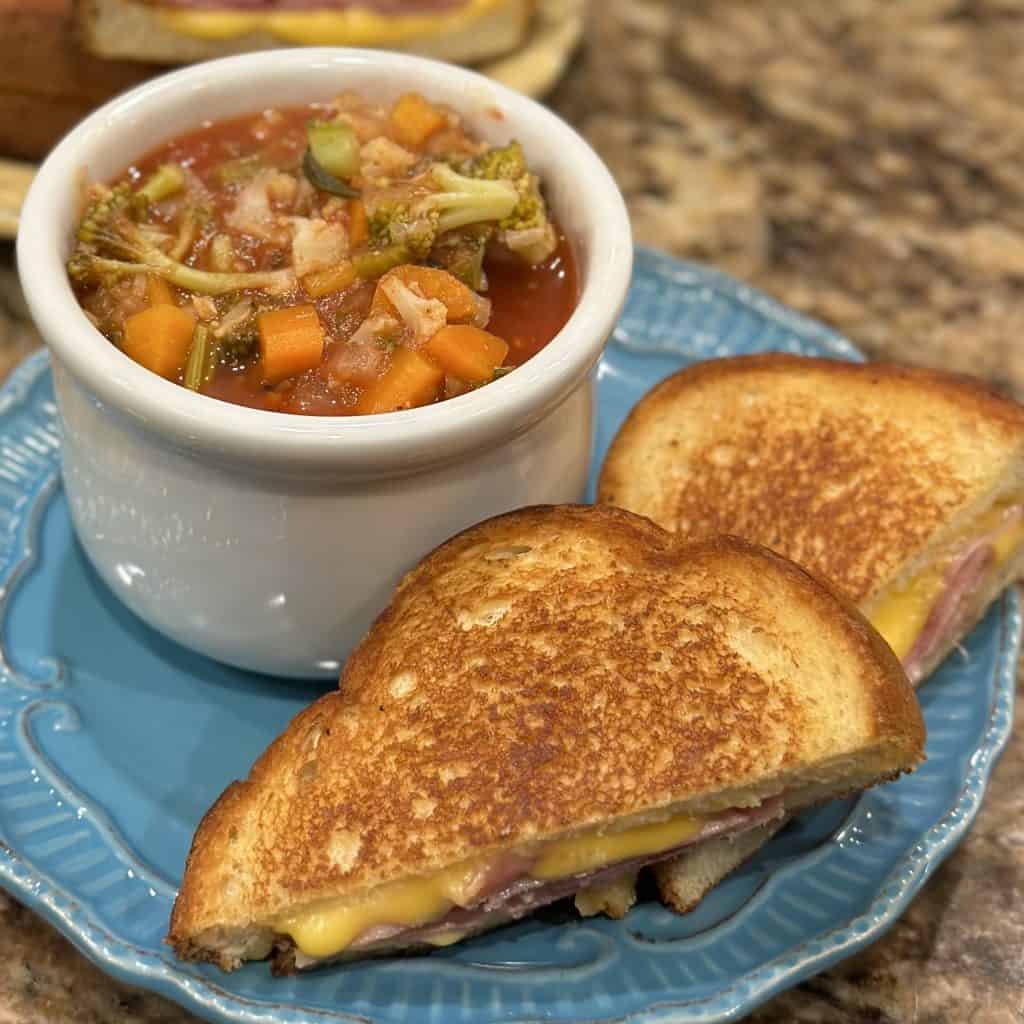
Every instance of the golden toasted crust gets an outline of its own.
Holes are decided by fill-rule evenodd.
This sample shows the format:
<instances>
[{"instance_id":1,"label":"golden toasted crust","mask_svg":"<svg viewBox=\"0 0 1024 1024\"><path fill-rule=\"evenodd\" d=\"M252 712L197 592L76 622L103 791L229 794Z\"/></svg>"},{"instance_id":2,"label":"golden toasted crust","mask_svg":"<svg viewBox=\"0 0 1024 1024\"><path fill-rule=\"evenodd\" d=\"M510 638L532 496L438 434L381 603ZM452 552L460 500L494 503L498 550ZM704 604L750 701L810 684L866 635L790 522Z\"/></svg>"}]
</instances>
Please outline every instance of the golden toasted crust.
<instances>
[{"instance_id":1,"label":"golden toasted crust","mask_svg":"<svg viewBox=\"0 0 1024 1024\"><path fill-rule=\"evenodd\" d=\"M661 900L679 915L690 913L713 887L755 855L759 849L781 829L788 819L782 818L733 837L723 837L699 844L670 860L654 866L653 872Z\"/></svg>"},{"instance_id":2,"label":"golden toasted crust","mask_svg":"<svg viewBox=\"0 0 1024 1024\"><path fill-rule=\"evenodd\" d=\"M599 481L599 501L631 509L691 539L730 533L764 544L831 580L859 604L866 604L929 547L995 497L1000 484L1018 482L1024 447L1024 409L964 377L887 364L861 364L776 354L710 360L683 370L659 384L635 406L609 450Z\"/></svg>"},{"instance_id":3,"label":"golden toasted crust","mask_svg":"<svg viewBox=\"0 0 1024 1024\"><path fill-rule=\"evenodd\" d=\"M850 604L791 563L761 548L728 537L684 547L652 522L619 509L566 506L528 509L487 521L449 540L408 575L346 667L339 689L300 713L257 762L247 781L231 785L199 825L173 915L169 940L182 955L213 956L207 930L267 925L283 912L326 898L352 895L386 881L425 874L466 858L671 806L699 813L758 802L807 773L844 776L859 758L871 780L912 767L922 756L923 728L916 702L896 658Z\"/></svg>"},{"instance_id":4,"label":"golden toasted crust","mask_svg":"<svg viewBox=\"0 0 1024 1024\"><path fill-rule=\"evenodd\" d=\"M576 909L582 917L602 915L615 919L622 919L636 902L637 895L636 890L637 874L632 872L602 883L582 889L575 894L574 901Z\"/></svg>"}]
</instances>

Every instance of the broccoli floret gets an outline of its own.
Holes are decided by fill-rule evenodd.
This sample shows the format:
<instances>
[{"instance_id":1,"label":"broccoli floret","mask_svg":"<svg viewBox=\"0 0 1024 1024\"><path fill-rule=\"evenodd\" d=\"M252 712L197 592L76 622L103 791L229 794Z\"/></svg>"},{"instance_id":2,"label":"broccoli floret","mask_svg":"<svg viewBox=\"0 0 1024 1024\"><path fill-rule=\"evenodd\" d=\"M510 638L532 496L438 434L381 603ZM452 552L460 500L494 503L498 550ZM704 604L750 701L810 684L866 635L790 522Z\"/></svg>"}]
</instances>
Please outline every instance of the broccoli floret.
<instances>
[{"instance_id":1,"label":"broccoli floret","mask_svg":"<svg viewBox=\"0 0 1024 1024\"><path fill-rule=\"evenodd\" d=\"M294 286L294 276L290 270L241 273L212 273L189 266L167 254L134 222L129 214L135 194L126 182L111 189L97 189L77 232L78 242L68 262L67 268L71 279L82 283L138 273L152 273L185 290L208 295L217 295L236 290L262 289L272 291L284 291Z\"/></svg>"},{"instance_id":2,"label":"broccoli floret","mask_svg":"<svg viewBox=\"0 0 1024 1024\"><path fill-rule=\"evenodd\" d=\"M534 187L534 192L522 195L513 214L499 225L498 238L507 248L529 264L535 266L547 260L557 247L557 236L549 219L543 199Z\"/></svg>"},{"instance_id":3,"label":"broccoli floret","mask_svg":"<svg viewBox=\"0 0 1024 1024\"><path fill-rule=\"evenodd\" d=\"M439 163L432 167L430 173L439 190L427 196L423 201L430 209L438 212L438 232L440 233L473 224L501 221L514 212L518 199L518 192L511 181L476 178L460 174L447 164Z\"/></svg>"},{"instance_id":4,"label":"broccoli floret","mask_svg":"<svg viewBox=\"0 0 1024 1024\"><path fill-rule=\"evenodd\" d=\"M430 250L437 234L437 218L430 210L420 208L416 202L411 202L401 197L390 197L374 203L369 214L368 223L370 235L378 246L386 248L400 248L408 253L414 260L424 258Z\"/></svg>"},{"instance_id":5,"label":"broccoli floret","mask_svg":"<svg viewBox=\"0 0 1024 1024\"><path fill-rule=\"evenodd\" d=\"M460 169L466 176L490 180L500 179L514 182L530 173L521 146L516 140L503 147L494 147L463 163Z\"/></svg>"},{"instance_id":6,"label":"broccoli floret","mask_svg":"<svg viewBox=\"0 0 1024 1024\"><path fill-rule=\"evenodd\" d=\"M499 222L513 212L518 201L518 194L512 182L469 177L458 172L448 164L439 162L432 165L426 172L410 182L407 188L395 188L369 201L369 224L372 237L379 246L402 246L415 258L422 259L431 251L438 236L452 230L474 224Z\"/></svg>"},{"instance_id":7,"label":"broccoli floret","mask_svg":"<svg viewBox=\"0 0 1024 1024\"><path fill-rule=\"evenodd\" d=\"M102 186L94 186L90 191L90 201L77 229L76 237L80 243L93 244L99 235L103 234L111 222L122 215L126 215L131 206L134 194L130 182L123 182L112 189Z\"/></svg>"},{"instance_id":8,"label":"broccoli floret","mask_svg":"<svg viewBox=\"0 0 1024 1024\"><path fill-rule=\"evenodd\" d=\"M520 144L514 141L506 146L491 149L465 163L462 169L467 176L482 178L488 180L501 179L512 184L517 192L517 204L499 223L499 239L513 252L533 266L549 258L558 242L548 216L546 205L540 191L538 178L530 173Z\"/></svg>"},{"instance_id":9,"label":"broccoli floret","mask_svg":"<svg viewBox=\"0 0 1024 1024\"><path fill-rule=\"evenodd\" d=\"M231 363L237 363L251 358L256 352L258 348L259 336L254 317L239 330L219 340L217 357Z\"/></svg>"},{"instance_id":10,"label":"broccoli floret","mask_svg":"<svg viewBox=\"0 0 1024 1024\"><path fill-rule=\"evenodd\" d=\"M160 165L141 187L136 194L147 202L159 202L178 192L184 187L185 177L181 167L176 164L169 163Z\"/></svg>"}]
</instances>

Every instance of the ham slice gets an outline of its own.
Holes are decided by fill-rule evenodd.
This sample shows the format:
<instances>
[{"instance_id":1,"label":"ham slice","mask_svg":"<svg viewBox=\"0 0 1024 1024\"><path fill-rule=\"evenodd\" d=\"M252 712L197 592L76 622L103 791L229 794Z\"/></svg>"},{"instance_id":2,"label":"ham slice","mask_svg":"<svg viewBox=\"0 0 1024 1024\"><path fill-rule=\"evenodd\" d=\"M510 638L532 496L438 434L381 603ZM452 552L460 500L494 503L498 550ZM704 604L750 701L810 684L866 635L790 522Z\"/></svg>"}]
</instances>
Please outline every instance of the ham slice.
<instances>
[{"instance_id":1,"label":"ham slice","mask_svg":"<svg viewBox=\"0 0 1024 1024\"><path fill-rule=\"evenodd\" d=\"M955 559L947 573L943 593L932 609L924 627L904 661L904 667L912 684L916 685L921 681L924 666L965 618L970 598L980 586L994 558L994 549L990 541L984 540L972 544Z\"/></svg>"},{"instance_id":2,"label":"ham slice","mask_svg":"<svg viewBox=\"0 0 1024 1024\"><path fill-rule=\"evenodd\" d=\"M954 557L946 571L943 592L931 610L924 627L904 661L904 667L911 682L916 685L921 681L924 669L936 652L945 647L951 637L963 627L971 609L971 599L983 585L995 559L994 543L1001 532L1016 527L1024 517L1024 505L1014 505L1007 508L999 527L983 537L970 542Z\"/></svg>"},{"instance_id":3,"label":"ham slice","mask_svg":"<svg viewBox=\"0 0 1024 1024\"><path fill-rule=\"evenodd\" d=\"M725 835L738 834L781 817L785 812L782 798L772 798L753 808L739 808L726 811L707 822L699 832L685 842L657 853L628 859L596 870L549 881L528 876L529 862L514 854L495 863L475 896L474 906L468 907L453 907L443 919L418 927L384 924L368 929L352 943L349 949L368 953L378 947L389 949L411 947L426 944L450 931L474 931L521 918L539 908L571 895L584 886L602 882L675 855L686 847ZM299 969L327 962L308 957L295 949L294 964Z\"/></svg>"}]
</instances>

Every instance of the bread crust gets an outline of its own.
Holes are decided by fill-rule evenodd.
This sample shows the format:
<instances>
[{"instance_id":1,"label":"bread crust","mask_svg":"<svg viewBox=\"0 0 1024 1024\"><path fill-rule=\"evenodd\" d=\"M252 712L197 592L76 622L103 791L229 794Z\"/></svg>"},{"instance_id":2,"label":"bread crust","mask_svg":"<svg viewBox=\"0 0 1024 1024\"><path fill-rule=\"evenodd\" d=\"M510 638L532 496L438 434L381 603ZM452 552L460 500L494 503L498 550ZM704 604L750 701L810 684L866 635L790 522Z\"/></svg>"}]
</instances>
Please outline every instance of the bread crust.
<instances>
[{"instance_id":1,"label":"bread crust","mask_svg":"<svg viewBox=\"0 0 1024 1024\"><path fill-rule=\"evenodd\" d=\"M789 818L783 818L734 837L724 837L710 841L654 867L655 880L661 900L677 914L684 915L695 909L707 893L721 881L754 857L761 847L788 823Z\"/></svg>"},{"instance_id":2,"label":"bread crust","mask_svg":"<svg viewBox=\"0 0 1024 1024\"><path fill-rule=\"evenodd\" d=\"M232 963L208 938L212 930L266 929L284 911L358 893L393 879L422 876L465 859L656 811L707 813L756 803L783 790L805 770L843 776L851 759L862 759L876 777L912 768L922 757L924 732L917 704L896 658L849 601L781 557L742 540L722 538L684 546L651 521L613 507L560 506L526 509L487 521L449 540L409 573L346 666L339 688L300 713L255 764L247 780L230 786L198 826L167 939L179 954Z\"/></svg>"},{"instance_id":3,"label":"bread crust","mask_svg":"<svg viewBox=\"0 0 1024 1024\"><path fill-rule=\"evenodd\" d=\"M731 532L766 545L831 580L860 605L868 605L888 583L926 561L930 548L992 501L1001 485L1019 484L1024 453L1024 409L969 378L923 369L880 363L855 363L773 353L712 360L691 366L662 381L635 406L610 447L600 475L597 500L631 509L691 539Z\"/></svg>"}]
</instances>

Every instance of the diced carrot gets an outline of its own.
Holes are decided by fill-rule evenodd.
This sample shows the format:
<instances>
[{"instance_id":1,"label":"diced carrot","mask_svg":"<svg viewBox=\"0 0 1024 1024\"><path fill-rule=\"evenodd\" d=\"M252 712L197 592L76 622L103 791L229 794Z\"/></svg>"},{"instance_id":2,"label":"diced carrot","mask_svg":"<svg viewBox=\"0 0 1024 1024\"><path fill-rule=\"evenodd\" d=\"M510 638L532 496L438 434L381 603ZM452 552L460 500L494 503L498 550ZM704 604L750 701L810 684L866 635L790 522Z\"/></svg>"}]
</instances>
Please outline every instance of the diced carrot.
<instances>
[{"instance_id":1,"label":"diced carrot","mask_svg":"<svg viewBox=\"0 0 1024 1024\"><path fill-rule=\"evenodd\" d=\"M445 125L446 120L443 114L422 96L416 93L406 93L394 105L390 113L390 119L393 133L398 141L405 146L418 148L433 134Z\"/></svg>"},{"instance_id":2,"label":"diced carrot","mask_svg":"<svg viewBox=\"0 0 1024 1024\"><path fill-rule=\"evenodd\" d=\"M441 269L409 264L403 264L387 272L379 281L374 294L371 309L373 313L384 312L396 318L400 315L380 285L393 277L408 285L415 284L420 295L425 298L440 300L447 308L449 321L471 320L479 309L479 300L473 291L451 274Z\"/></svg>"},{"instance_id":3,"label":"diced carrot","mask_svg":"<svg viewBox=\"0 0 1024 1024\"><path fill-rule=\"evenodd\" d=\"M344 260L336 266L325 270L307 274L302 280L303 287L307 294L315 299L331 293L341 291L350 286L355 280L357 275L353 263L348 260Z\"/></svg>"},{"instance_id":4,"label":"diced carrot","mask_svg":"<svg viewBox=\"0 0 1024 1024\"><path fill-rule=\"evenodd\" d=\"M192 341L194 325L194 319L186 310L175 305L153 305L127 318L124 324L122 348L124 352L141 365L165 378L173 379L185 364Z\"/></svg>"},{"instance_id":5,"label":"diced carrot","mask_svg":"<svg viewBox=\"0 0 1024 1024\"><path fill-rule=\"evenodd\" d=\"M160 277L150 274L147 278L147 290L149 306L168 305L177 305L170 285Z\"/></svg>"},{"instance_id":6,"label":"diced carrot","mask_svg":"<svg viewBox=\"0 0 1024 1024\"><path fill-rule=\"evenodd\" d=\"M368 220L364 203L359 198L348 200L347 208L349 217L348 232L350 250L357 248L365 243L369 234Z\"/></svg>"},{"instance_id":7,"label":"diced carrot","mask_svg":"<svg viewBox=\"0 0 1024 1024\"><path fill-rule=\"evenodd\" d=\"M325 339L325 333L316 310L312 305L300 305L262 313L257 318L259 337L261 375L265 383L276 384L317 365L322 358Z\"/></svg>"},{"instance_id":8,"label":"diced carrot","mask_svg":"<svg viewBox=\"0 0 1024 1024\"><path fill-rule=\"evenodd\" d=\"M444 371L415 351L400 346L395 352L387 372L363 392L355 406L355 412L362 414L380 413L412 408L428 404L436 398L444 379Z\"/></svg>"},{"instance_id":9,"label":"diced carrot","mask_svg":"<svg viewBox=\"0 0 1024 1024\"><path fill-rule=\"evenodd\" d=\"M508 353L508 346L505 341L492 334L470 325L446 325L426 343L425 352L449 374L473 384L489 382L493 378L495 369L502 365Z\"/></svg>"}]
</instances>

